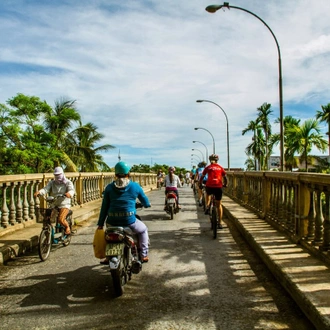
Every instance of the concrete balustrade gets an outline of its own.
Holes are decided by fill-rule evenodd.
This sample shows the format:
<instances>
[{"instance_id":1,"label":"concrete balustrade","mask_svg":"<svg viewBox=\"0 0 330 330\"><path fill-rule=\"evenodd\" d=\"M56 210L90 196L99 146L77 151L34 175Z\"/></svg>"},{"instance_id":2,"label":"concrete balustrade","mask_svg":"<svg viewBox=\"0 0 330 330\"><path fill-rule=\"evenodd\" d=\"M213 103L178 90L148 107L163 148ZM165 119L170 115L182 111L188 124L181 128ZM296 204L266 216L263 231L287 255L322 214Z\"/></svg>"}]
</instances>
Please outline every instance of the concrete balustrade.
<instances>
[{"instance_id":1,"label":"concrete balustrade","mask_svg":"<svg viewBox=\"0 0 330 330\"><path fill-rule=\"evenodd\" d=\"M11 175L0 176L0 233L10 227L23 227L38 221L36 212L36 208L42 207L46 207L44 200L34 197L34 193L44 187L48 182L54 178L53 174L49 173L41 174ZM85 204L102 198L102 193L106 186L113 181L115 177L115 173L97 173L65 173L66 177L72 181L76 190L76 194L72 199L72 207L84 207ZM156 188L157 184L157 178L156 174L148 173L131 173L131 180L139 183L144 188Z\"/></svg>"},{"instance_id":2,"label":"concrete balustrade","mask_svg":"<svg viewBox=\"0 0 330 330\"><path fill-rule=\"evenodd\" d=\"M259 217L270 223L276 228L286 233L293 241L298 242L304 246L311 252L316 254L320 257L329 262L330 255L328 251L330 250L330 176L326 174L294 173L289 172L228 172L229 184L225 190L225 194L241 205L256 213Z\"/></svg>"}]
</instances>

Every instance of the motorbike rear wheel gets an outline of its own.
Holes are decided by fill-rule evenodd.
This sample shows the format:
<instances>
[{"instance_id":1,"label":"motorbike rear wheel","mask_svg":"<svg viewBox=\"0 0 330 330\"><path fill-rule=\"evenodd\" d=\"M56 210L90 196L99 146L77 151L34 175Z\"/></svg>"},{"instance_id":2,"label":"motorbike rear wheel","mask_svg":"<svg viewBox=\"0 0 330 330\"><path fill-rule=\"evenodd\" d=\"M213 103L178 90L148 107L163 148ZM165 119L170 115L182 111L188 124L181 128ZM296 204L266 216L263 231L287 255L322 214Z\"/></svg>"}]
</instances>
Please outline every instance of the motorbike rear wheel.
<instances>
[{"instance_id":1,"label":"motorbike rear wheel","mask_svg":"<svg viewBox=\"0 0 330 330\"><path fill-rule=\"evenodd\" d=\"M124 294L124 284L126 283L125 276L126 278L125 272L122 266L122 262L121 261L121 265L116 269L110 271L111 273L115 295L118 297Z\"/></svg>"},{"instance_id":2,"label":"motorbike rear wheel","mask_svg":"<svg viewBox=\"0 0 330 330\"><path fill-rule=\"evenodd\" d=\"M174 205L172 204L169 206L170 210L170 219L173 220L174 216Z\"/></svg>"},{"instance_id":3,"label":"motorbike rear wheel","mask_svg":"<svg viewBox=\"0 0 330 330\"><path fill-rule=\"evenodd\" d=\"M50 225L47 225L47 226L43 228L40 234L39 239L38 246L38 250L39 256L42 261L45 261L49 256L51 248L51 241L52 237L51 232L52 230Z\"/></svg>"}]
</instances>

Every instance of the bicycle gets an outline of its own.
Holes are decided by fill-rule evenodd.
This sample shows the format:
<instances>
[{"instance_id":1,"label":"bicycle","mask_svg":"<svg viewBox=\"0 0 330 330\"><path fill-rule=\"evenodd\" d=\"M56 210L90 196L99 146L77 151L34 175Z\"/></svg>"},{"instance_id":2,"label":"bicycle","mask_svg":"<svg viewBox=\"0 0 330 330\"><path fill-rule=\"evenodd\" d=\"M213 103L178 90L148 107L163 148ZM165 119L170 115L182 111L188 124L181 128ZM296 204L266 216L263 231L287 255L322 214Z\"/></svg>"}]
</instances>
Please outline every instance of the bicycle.
<instances>
[{"instance_id":1,"label":"bicycle","mask_svg":"<svg viewBox=\"0 0 330 330\"><path fill-rule=\"evenodd\" d=\"M215 204L215 197L212 193L211 198L211 199L209 211L211 226L211 228L213 232L213 238L215 239L217 238L218 220L219 215L218 214L218 209Z\"/></svg>"},{"instance_id":2,"label":"bicycle","mask_svg":"<svg viewBox=\"0 0 330 330\"><path fill-rule=\"evenodd\" d=\"M41 215L43 219L43 224L41 232L39 237L38 248L39 257L44 262L49 256L52 244L57 244L62 243L64 247L69 245L71 241L72 227L72 215L73 213L71 209L66 217L66 219L70 228L71 234L67 235L65 233L65 229L58 221L58 213L59 207L55 205L57 200L60 198L65 198L65 195L58 195L54 197L50 196L46 197L45 199L47 203L47 208L36 208L37 214L39 216Z\"/></svg>"}]
</instances>

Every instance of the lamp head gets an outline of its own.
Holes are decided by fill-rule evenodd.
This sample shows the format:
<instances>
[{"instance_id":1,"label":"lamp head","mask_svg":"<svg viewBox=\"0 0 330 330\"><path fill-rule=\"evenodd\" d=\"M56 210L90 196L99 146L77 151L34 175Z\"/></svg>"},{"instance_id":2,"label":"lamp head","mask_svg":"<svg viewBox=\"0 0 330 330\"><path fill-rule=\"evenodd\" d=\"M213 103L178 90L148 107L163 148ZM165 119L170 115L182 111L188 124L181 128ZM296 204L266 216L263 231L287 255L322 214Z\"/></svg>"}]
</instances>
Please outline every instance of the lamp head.
<instances>
[{"instance_id":1,"label":"lamp head","mask_svg":"<svg viewBox=\"0 0 330 330\"><path fill-rule=\"evenodd\" d=\"M200 128L197 127L195 128L194 129L194 130L198 130Z\"/></svg>"},{"instance_id":2,"label":"lamp head","mask_svg":"<svg viewBox=\"0 0 330 330\"><path fill-rule=\"evenodd\" d=\"M229 2L224 2L224 4L222 5L210 5L205 8L206 11L210 13L214 13L220 9L224 7L225 7L229 9L230 9Z\"/></svg>"},{"instance_id":3,"label":"lamp head","mask_svg":"<svg viewBox=\"0 0 330 330\"><path fill-rule=\"evenodd\" d=\"M197 103L201 103L205 100L196 100Z\"/></svg>"},{"instance_id":4,"label":"lamp head","mask_svg":"<svg viewBox=\"0 0 330 330\"><path fill-rule=\"evenodd\" d=\"M223 7L223 5L210 5L206 7L205 10L210 13L214 13Z\"/></svg>"}]
</instances>

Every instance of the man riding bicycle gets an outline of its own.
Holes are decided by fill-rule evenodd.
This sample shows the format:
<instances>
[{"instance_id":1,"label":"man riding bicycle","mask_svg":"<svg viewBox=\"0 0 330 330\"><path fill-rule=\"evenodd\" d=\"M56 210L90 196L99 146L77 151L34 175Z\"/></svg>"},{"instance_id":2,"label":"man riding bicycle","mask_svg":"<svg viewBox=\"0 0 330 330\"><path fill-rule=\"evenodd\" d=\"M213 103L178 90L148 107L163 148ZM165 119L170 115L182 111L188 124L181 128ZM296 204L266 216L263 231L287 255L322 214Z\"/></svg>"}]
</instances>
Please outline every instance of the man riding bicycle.
<instances>
[{"instance_id":1,"label":"man riding bicycle","mask_svg":"<svg viewBox=\"0 0 330 330\"><path fill-rule=\"evenodd\" d=\"M209 214L211 195L214 195L215 199L215 204L218 210L219 217L218 222L218 229L223 229L222 223L222 219L223 213L221 201L222 197L222 192L223 194L222 188L227 186L227 182L228 182L227 178L226 173L223 167L217 164L219 158L217 154L213 154L209 156L210 164L203 171L199 183L202 184L204 178L207 174L208 176L205 187L206 191L206 207L205 214Z\"/></svg>"},{"instance_id":2,"label":"man riding bicycle","mask_svg":"<svg viewBox=\"0 0 330 330\"><path fill-rule=\"evenodd\" d=\"M207 174L202 181L202 185L200 182L201 177L204 169L206 165L207 164L203 161L198 164L198 166L195 177L195 181L198 182L198 194L199 206L202 206L202 200L203 188L203 184L204 186L207 180Z\"/></svg>"}]
</instances>

